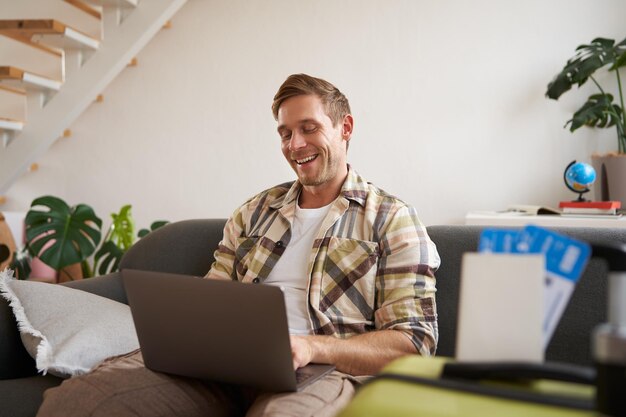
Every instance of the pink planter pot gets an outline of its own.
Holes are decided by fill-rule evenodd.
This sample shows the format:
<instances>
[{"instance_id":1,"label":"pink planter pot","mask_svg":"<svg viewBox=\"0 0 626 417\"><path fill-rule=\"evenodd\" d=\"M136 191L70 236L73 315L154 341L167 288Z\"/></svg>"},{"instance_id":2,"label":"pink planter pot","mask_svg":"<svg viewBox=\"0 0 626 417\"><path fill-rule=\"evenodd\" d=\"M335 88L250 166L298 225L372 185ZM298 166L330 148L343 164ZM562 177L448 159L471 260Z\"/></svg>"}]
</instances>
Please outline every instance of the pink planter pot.
<instances>
[{"instance_id":1,"label":"pink planter pot","mask_svg":"<svg viewBox=\"0 0 626 417\"><path fill-rule=\"evenodd\" d=\"M594 187L595 199L602 201L614 200L615 201L621 201L622 205L622 209L626 208L626 154L609 154L607 155L592 155L592 165L596 171L597 177Z\"/></svg>"}]
</instances>

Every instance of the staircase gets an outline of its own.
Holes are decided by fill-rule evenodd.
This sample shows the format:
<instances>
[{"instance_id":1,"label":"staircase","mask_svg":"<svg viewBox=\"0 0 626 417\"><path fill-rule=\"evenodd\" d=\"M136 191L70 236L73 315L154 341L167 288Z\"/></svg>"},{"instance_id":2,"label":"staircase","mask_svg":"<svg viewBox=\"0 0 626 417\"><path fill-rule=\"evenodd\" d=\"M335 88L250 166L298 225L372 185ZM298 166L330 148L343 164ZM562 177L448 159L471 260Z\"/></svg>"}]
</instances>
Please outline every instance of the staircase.
<instances>
[{"instance_id":1,"label":"staircase","mask_svg":"<svg viewBox=\"0 0 626 417\"><path fill-rule=\"evenodd\" d=\"M6 5L0 13L0 195L5 194L12 184L31 167L96 98L182 6L187 0L58 0L20 0L18 9L37 11L30 20L27 15L6 20ZM40 18L43 3L48 6L50 17ZM81 28L74 27L71 21L81 22Z\"/></svg>"}]
</instances>

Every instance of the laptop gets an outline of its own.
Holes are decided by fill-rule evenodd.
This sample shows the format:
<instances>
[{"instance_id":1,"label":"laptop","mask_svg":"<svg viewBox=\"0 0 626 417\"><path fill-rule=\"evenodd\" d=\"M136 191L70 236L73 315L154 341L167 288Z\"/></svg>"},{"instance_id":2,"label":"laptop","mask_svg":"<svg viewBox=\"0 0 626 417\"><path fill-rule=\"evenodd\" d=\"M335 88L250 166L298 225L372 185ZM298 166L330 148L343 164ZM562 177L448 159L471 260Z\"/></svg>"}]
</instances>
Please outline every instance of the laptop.
<instances>
[{"instance_id":1,"label":"laptop","mask_svg":"<svg viewBox=\"0 0 626 417\"><path fill-rule=\"evenodd\" d=\"M124 269L121 273L144 361L146 367L155 371L252 387L265 391L276 392L298 391L334 370L333 365L311 364L294 372L283 291L279 288L268 285L247 284L231 281L213 280L183 275L159 272Z\"/></svg>"}]
</instances>

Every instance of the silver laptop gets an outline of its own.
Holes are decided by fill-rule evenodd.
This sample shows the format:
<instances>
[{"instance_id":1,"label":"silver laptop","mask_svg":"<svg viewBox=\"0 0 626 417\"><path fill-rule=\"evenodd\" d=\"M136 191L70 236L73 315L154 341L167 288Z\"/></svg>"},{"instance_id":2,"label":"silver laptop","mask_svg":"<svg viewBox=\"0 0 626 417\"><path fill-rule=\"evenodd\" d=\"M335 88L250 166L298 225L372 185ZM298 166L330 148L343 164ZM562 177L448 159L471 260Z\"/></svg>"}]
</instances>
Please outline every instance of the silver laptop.
<instances>
[{"instance_id":1,"label":"silver laptop","mask_svg":"<svg viewBox=\"0 0 626 417\"><path fill-rule=\"evenodd\" d=\"M283 292L274 286L204 279L183 275L126 269L121 272L146 367L156 371L253 387L270 392L298 391L335 369L332 365L311 364L294 372Z\"/></svg>"}]
</instances>

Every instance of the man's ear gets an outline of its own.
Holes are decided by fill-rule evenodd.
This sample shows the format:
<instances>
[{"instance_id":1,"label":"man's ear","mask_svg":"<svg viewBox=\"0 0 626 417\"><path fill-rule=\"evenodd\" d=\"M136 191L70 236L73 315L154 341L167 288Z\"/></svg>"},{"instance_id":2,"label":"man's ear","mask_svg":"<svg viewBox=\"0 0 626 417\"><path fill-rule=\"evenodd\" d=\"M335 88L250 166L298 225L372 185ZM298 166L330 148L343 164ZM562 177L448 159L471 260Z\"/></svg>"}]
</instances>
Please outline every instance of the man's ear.
<instances>
[{"instance_id":1,"label":"man's ear","mask_svg":"<svg viewBox=\"0 0 626 417\"><path fill-rule=\"evenodd\" d=\"M342 124L342 136L344 140L348 141L350 138L352 134L354 125L354 121L352 115L348 114L346 114L343 119Z\"/></svg>"}]
</instances>

